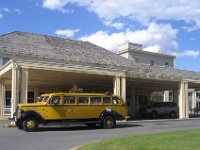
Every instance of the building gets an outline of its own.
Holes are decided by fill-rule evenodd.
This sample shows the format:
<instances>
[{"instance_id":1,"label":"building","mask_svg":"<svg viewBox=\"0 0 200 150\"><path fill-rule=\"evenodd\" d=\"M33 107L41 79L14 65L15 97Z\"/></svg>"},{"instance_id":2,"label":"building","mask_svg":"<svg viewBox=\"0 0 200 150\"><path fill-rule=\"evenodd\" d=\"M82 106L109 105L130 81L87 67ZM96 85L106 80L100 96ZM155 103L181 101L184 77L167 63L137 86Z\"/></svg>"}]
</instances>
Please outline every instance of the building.
<instances>
[{"instance_id":1,"label":"building","mask_svg":"<svg viewBox=\"0 0 200 150\"><path fill-rule=\"evenodd\" d=\"M118 49L118 54L124 57L134 61L138 63L140 63L146 65L157 66L162 67L173 68L174 66L174 62L175 56L168 55L156 53L153 52L143 51L143 49L142 45L133 43L127 43L120 45Z\"/></svg>"},{"instance_id":2,"label":"building","mask_svg":"<svg viewBox=\"0 0 200 150\"><path fill-rule=\"evenodd\" d=\"M200 90L198 89L188 89L188 106L189 104L188 108L189 106L188 110L189 108L189 113L192 114L196 113L200 111Z\"/></svg>"},{"instance_id":3,"label":"building","mask_svg":"<svg viewBox=\"0 0 200 150\"><path fill-rule=\"evenodd\" d=\"M168 68L174 68L174 62L175 56L163 54L156 53L152 52L144 51L142 45L133 43L126 43L119 46L117 54L118 54L122 56L138 63L150 66L156 66ZM200 100L199 99L200 91L193 89L188 89L188 103L189 111L191 114L193 110L197 108L198 110L200 107ZM164 91L154 91L154 93L156 92L160 97L159 101L173 101L173 90L168 90Z\"/></svg>"},{"instance_id":4,"label":"building","mask_svg":"<svg viewBox=\"0 0 200 150\"><path fill-rule=\"evenodd\" d=\"M155 61L153 65L145 65L123 57L91 43L87 42L66 39L37 34L21 32L13 32L0 36L0 56L2 65L0 69L0 115L3 116L7 114L12 115L18 103L24 103L32 101L42 93L59 91L68 92L74 83L76 83L82 88L84 92L100 92L111 91L115 94L122 96L127 102L129 109L129 113L133 116L138 115L140 107L142 107L146 102L155 97L154 91L162 91L173 90L173 101L179 105L179 118L188 118L188 89L199 89L200 85L200 73L196 72L186 71L174 69L170 61L165 61L169 63L169 67L160 67Z\"/></svg>"},{"instance_id":5,"label":"building","mask_svg":"<svg viewBox=\"0 0 200 150\"><path fill-rule=\"evenodd\" d=\"M118 54L126 58L136 62L142 64L150 66L156 66L160 67L173 68L174 66L174 62L175 56L163 54L151 52L145 51L143 50L143 46L139 44L131 43L126 43L119 46L117 54ZM159 101L173 101L173 91L171 90L167 90L165 91L156 91L156 93L160 95L160 97ZM155 91L154 92L155 94Z\"/></svg>"}]
</instances>

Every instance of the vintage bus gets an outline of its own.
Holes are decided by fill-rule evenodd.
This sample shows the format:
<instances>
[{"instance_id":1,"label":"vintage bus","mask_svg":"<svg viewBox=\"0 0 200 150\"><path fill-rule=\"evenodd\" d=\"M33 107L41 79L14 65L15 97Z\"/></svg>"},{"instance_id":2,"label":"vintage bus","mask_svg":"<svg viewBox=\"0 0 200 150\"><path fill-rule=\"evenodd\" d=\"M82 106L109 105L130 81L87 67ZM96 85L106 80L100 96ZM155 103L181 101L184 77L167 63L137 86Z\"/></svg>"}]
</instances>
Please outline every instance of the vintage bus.
<instances>
[{"instance_id":1,"label":"vintage bus","mask_svg":"<svg viewBox=\"0 0 200 150\"><path fill-rule=\"evenodd\" d=\"M116 124L116 120L125 120L127 117L127 109L124 102L122 98L116 95L111 94L95 93L52 93L48 94L42 94L38 99L36 103L23 104L19 104L14 115L15 123L18 128L27 131L36 131L40 124L46 125L51 124L63 124L74 123L84 123L90 126L95 126L98 124L104 128L113 128Z\"/></svg>"}]
</instances>

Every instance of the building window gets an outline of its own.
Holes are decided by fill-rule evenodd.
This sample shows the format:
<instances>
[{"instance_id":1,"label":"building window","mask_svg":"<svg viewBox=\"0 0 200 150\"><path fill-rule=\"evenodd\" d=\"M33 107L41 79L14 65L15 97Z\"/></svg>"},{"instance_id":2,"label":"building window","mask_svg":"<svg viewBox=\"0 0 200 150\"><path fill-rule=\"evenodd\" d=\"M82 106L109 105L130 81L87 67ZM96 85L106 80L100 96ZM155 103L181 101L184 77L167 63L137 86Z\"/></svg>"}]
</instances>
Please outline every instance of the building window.
<instances>
[{"instance_id":1,"label":"building window","mask_svg":"<svg viewBox=\"0 0 200 150\"><path fill-rule=\"evenodd\" d=\"M150 100L153 102L159 102L157 101L163 102L164 100L164 91L152 91L151 93Z\"/></svg>"},{"instance_id":2,"label":"building window","mask_svg":"<svg viewBox=\"0 0 200 150\"><path fill-rule=\"evenodd\" d=\"M33 91L29 91L28 94L28 101L26 102L30 103L34 103L34 92Z\"/></svg>"},{"instance_id":3,"label":"building window","mask_svg":"<svg viewBox=\"0 0 200 150\"><path fill-rule=\"evenodd\" d=\"M155 61L154 60L150 60L150 66L154 66L155 65Z\"/></svg>"},{"instance_id":4,"label":"building window","mask_svg":"<svg viewBox=\"0 0 200 150\"><path fill-rule=\"evenodd\" d=\"M135 57L135 62L139 63L139 58L137 57Z\"/></svg>"},{"instance_id":5,"label":"building window","mask_svg":"<svg viewBox=\"0 0 200 150\"><path fill-rule=\"evenodd\" d=\"M196 95L197 99L200 99L200 93L197 93Z\"/></svg>"},{"instance_id":6,"label":"building window","mask_svg":"<svg viewBox=\"0 0 200 150\"><path fill-rule=\"evenodd\" d=\"M11 107L11 91L6 91L5 100L6 98L5 106L7 107Z\"/></svg>"},{"instance_id":7,"label":"building window","mask_svg":"<svg viewBox=\"0 0 200 150\"><path fill-rule=\"evenodd\" d=\"M3 107L3 115L10 115L11 113L11 91L6 91L5 94L5 103Z\"/></svg>"},{"instance_id":8,"label":"building window","mask_svg":"<svg viewBox=\"0 0 200 150\"><path fill-rule=\"evenodd\" d=\"M188 92L188 97L192 97L192 92Z\"/></svg>"},{"instance_id":9,"label":"building window","mask_svg":"<svg viewBox=\"0 0 200 150\"><path fill-rule=\"evenodd\" d=\"M7 62L11 59L7 57L3 57L3 65L7 63Z\"/></svg>"},{"instance_id":10,"label":"building window","mask_svg":"<svg viewBox=\"0 0 200 150\"><path fill-rule=\"evenodd\" d=\"M173 102L173 91L169 91L169 102Z\"/></svg>"},{"instance_id":11,"label":"building window","mask_svg":"<svg viewBox=\"0 0 200 150\"><path fill-rule=\"evenodd\" d=\"M165 67L168 68L169 68L169 63L167 62L165 62Z\"/></svg>"}]
</instances>

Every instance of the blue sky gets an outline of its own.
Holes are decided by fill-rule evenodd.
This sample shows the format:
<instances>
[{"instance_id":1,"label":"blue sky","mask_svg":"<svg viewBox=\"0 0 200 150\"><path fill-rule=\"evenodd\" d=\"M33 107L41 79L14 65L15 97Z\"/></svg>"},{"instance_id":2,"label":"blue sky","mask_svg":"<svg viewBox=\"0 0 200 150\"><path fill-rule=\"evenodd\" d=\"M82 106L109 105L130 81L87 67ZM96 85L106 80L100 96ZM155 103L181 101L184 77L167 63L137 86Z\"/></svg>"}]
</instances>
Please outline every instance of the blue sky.
<instances>
[{"instance_id":1,"label":"blue sky","mask_svg":"<svg viewBox=\"0 0 200 150\"><path fill-rule=\"evenodd\" d=\"M173 55L177 57L175 61L175 67L179 69L196 71L200 72L200 5L199 0L194 0L190 1L186 0L170 0L166 1L160 0L106 0L42 0L0 0L0 34L3 34L14 31L23 31L50 35L79 40L89 41L112 51L116 53L118 45L122 44L126 42L141 43L146 51L156 52Z\"/></svg>"}]
</instances>

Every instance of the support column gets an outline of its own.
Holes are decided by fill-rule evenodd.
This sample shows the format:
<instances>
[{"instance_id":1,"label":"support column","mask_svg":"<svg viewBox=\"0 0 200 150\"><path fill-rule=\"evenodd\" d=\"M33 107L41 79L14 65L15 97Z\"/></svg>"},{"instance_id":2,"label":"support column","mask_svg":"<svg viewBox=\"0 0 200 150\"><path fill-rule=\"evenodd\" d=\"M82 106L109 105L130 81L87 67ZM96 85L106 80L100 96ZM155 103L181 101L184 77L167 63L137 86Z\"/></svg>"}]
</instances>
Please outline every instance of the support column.
<instances>
[{"instance_id":1,"label":"support column","mask_svg":"<svg viewBox=\"0 0 200 150\"><path fill-rule=\"evenodd\" d=\"M169 102L169 91L167 90L165 91L164 92L164 102Z\"/></svg>"},{"instance_id":2,"label":"support column","mask_svg":"<svg viewBox=\"0 0 200 150\"><path fill-rule=\"evenodd\" d=\"M0 116L3 116L4 114L4 110L5 96L5 81L4 80L0 80Z\"/></svg>"},{"instance_id":3,"label":"support column","mask_svg":"<svg viewBox=\"0 0 200 150\"><path fill-rule=\"evenodd\" d=\"M39 88L34 88L34 102L36 102L37 97L39 97L40 96L40 92Z\"/></svg>"},{"instance_id":4,"label":"support column","mask_svg":"<svg viewBox=\"0 0 200 150\"><path fill-rule=\"evenodd\" d=\"M120 96L121 94L120 90L121 92L120 88L121 90L120 82L120 77L117 77L117 76L113 78L113 86L114 90L113 93Z\"/></svg>"},{"instance_id":5,"label":"support column","mask_svg":"<svg viewBox=\"0 0 200 150\"><path fill-rule=\"evenodd\" d=\"M185 82L185 118L188 119L189 117L189 106L188 101L189 103L188 98L188 82Z\"/></svg>"},{"instance_id":6,"label":"support column","mask_svg":"<svg viewBox=\"0 0 200 150\"><path fill-rule=\"evenodd\" d=\"M126 103L126 78L125 77L121 77L121 96L124 100Z\"/></svg>"},{"instance_id":7,"label":"support column","mask_svg":"<svg viewBox=\"0 0 200 150\"><path fill-rule=\"evenodd\" d=\"M19 102L19 70L17 66L15 65L13 65L12 70L12 78L11 93L11 118L13 118L13 115L17 106L17 105Z\"/></svg>"},{"instance_id":8,"label":"support column","mask_svg":"<svg viewBox=\"0 0 200 150\"><path fill-rule=\"evenodd\" d=\"M173 102L177 104L178 107L178 105L179 100L178 96L179 98L178 89L174 89L176 90L173 90Z\"/></svg>"},{"instance_id":9,"label":"support column","mask_svg":"<svg viewBox=\"0 0 200 150\"><path fill-rule=\"evenodd\" d=\"M184 96L184 84L185 83L181 82L179 88L179 117L180 119L184 119L185 118L184 107L185 107L184 102L185 97Z\"/></svg>"},{"instance_id":10,"label":"support column","mask_svg":"<svg viewBox=\"0 0 200 150\"><path fill-rule=\"evenodd\" d=\"M192 92L192 109L193 111L196 107L197 109L196 102L197 104L197 99L196 94L197 94L195 90Z\"/></svg>"},{"instance_id":11,"label":"support column","mask_svg":"<svg viewBox=\"0 0 200 150\"><path fill-rule=\"evenodd\" d=\"M182 82L180 83L179 94L179 118L181 119L185 119L189 118L188 109L188 83L186 82Z\"/></svg>"},{"instance_id":12,"label":"support column","mask_svg":"<svg viewBox=\"0 0 200 150\"><path fill-rule=\"evenodd\" d=\"M131 89L131 104L130 102L131 110L131 114L132 116L136 116L137 111L135 110L137 110L137 106L136 95L136 90L134 86L132 86Z\"/></svg>"},{"instance_id":13,"label":"support column","mask_svg":"<svg viewBox=\"0 0 200 150\"><path fill-rule=\"evenodd\" d=\"M21 102L19 103L27 103L28 97L28 69L24 68L22 68L21 73Z\"/></svg>"}]
</instances>

